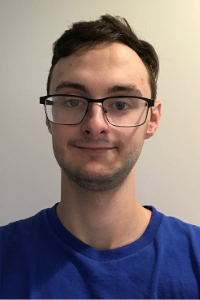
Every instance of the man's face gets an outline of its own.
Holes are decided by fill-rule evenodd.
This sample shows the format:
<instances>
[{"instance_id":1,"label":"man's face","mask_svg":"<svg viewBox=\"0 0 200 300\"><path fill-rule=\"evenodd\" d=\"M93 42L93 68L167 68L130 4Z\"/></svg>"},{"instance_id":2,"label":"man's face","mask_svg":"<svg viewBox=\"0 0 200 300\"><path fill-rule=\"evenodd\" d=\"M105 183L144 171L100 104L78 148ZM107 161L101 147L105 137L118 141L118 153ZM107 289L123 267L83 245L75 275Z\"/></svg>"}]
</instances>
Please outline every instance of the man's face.
<instances>
[{"instance_id":1,"label":"man's face","mask_svg":"<svg viewBox=\"0 0 200 300\"><path fill-rule=\"evenodd\" d=\"M134 127L126 128L113 126L107 122L100 103L94 103L89 105L89 110L81 123L76 125L59 125L46 122L52 135L53 145L55 156L62 170L67 176L71 182L85 189L95 191L104 191L116 188L122 184L126 178L132 174L136 162L140 154L147 131L150 117L150 113L145 124L139 127ZM143 97L150 98L151 94L148 78L148 73L143 63L136 53L130 48L125 45L118 43L99 45L93 49L88 51L81 55L74 55L61 59L56 65L53 71L50 89L50 94L69 94L96 99L112 96L134 96L136 87Z\"/></svg>"}]
</instances>

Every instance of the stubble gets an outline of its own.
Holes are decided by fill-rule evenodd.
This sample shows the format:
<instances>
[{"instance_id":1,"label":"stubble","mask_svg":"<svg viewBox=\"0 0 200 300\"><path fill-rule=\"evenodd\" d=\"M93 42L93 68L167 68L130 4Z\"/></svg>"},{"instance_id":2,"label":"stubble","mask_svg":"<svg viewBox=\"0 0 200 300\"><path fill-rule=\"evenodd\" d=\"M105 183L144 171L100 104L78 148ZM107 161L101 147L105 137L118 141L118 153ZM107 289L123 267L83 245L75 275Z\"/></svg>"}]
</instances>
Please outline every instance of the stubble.
<instances>
[{"instance_id":1,"label":"stubble","mask_svg":"<svg viewBox=\"0 0 200 300\"><path fill-rule=\"evenodd\" d=\"M120 162L113 167L105 166L102 172L98 173L94 172L89 172L79 166L76 166L76 163L74 161L70 161L67 155L66 150L64 150L54 141L53 145L54 153L56 159L60 167L65 174L68 178L70 182L85 190L96 192L106 192L117 188L121 186L124 182L135 165L140 154L143 146L143 141L137 144L133 149L128 152L121 154L120 158ZM68 148L72 147L76 143L73 141L68 141ZM117 144L118 149L119 154L121 145Z\"/></svg>"}]
</instances>

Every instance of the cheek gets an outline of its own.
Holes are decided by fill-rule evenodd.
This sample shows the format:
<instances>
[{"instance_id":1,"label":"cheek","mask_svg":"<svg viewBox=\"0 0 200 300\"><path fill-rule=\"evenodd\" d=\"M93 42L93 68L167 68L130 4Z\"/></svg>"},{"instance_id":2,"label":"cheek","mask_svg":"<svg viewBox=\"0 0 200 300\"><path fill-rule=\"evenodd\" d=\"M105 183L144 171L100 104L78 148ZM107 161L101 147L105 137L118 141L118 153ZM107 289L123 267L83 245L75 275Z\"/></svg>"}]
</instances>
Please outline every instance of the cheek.
<instances>
[{"instance_id":1,"label":"cheek","mask_svg":"<svg viewBox=\"0 0 200 300\"><path fill-rule=\"evenodd\" d=\"M138 141L142 138L141 137L143 138L143 131L144 129L140 127L130 127L125 128L122 128L116 132L115 136L117 137L119 141L121 141L124 145L128 145Z\"/></svg>"},{"instance_id":2,"label":"cheek","mask_svg":"<svg viewBox=\"0 0 200 300\"><path fill-rule=\"evenodd\" d=\"M69 132L67 132L66 127L65 129L63 125L61 128L61 125L55 125L53 126L52 127L52 139L53 145L60 145L58 146L66 145L69 137Z\"/></svg>"},{"instance_id":3,"label":"cheek","mask_svg":"<svg viewBox=\"0 0 200 300\"><path fill-rule=\"evenodd\" d=\"M68 152L70 145L70 141L75 140L80 140L80 129L77 127L70 126L64 125L57 125L59 126L54 125L52 129L52 138L53 146L60 149L61 151L61 149Z\"/></svg>"},{"instance_id":4,"label":"cheek","mask_svg":"<svg viewBox=\"0 0 200 300\"><path fill-rule=\"evenodd\" d=\"M72 127L74 126L60 125L52 124L51 130L52 132L52 136L57 139L67 140L68 139L71 137L76 135L76 129Z\"/></svg>"}]
</instances>

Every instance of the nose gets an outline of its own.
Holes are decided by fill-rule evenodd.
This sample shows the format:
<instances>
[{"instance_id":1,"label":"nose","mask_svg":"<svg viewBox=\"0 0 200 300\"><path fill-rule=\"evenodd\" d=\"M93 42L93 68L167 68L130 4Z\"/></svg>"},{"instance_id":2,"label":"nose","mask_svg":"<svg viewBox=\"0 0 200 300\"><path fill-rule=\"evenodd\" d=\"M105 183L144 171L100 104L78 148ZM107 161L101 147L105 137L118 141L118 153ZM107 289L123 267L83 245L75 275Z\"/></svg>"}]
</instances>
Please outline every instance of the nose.
<instances>
[{"instance_id":1,"label":"nose","mask_svg":"<svg viewBox=\"0 0 200 300\"><path fill-rule=\"evenodd\" d=\"M97 138L100 136L104 135L108 132L109 126L108 121L107 121L104 113L103 108L101 103L90 103L88 109L88 110L84 119L82 122L82 131L84 134L93 138Z\"/></svg>"}]
</instances>

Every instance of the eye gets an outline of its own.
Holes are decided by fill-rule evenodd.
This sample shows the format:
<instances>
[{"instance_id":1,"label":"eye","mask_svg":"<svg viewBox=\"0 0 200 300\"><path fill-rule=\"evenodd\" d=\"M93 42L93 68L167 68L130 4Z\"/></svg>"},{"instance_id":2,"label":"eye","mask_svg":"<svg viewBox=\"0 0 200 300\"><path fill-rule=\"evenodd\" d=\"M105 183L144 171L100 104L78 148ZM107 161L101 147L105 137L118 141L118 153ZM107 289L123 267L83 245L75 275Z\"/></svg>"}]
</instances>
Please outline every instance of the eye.
<instances>
[{"instance_id":1,"label":"eye","mask_svg":"<svg viewBox=\"0 0 200 300\"><path fill-rule=\"evenodd\" d=\"M116 102L115 102L113 106L115 107L113 108L117 108L119 110L123 110L129 108L129 105L127 103L120 101Z\"/></svg>"},{"instance_id":2,"label":"eye","mask_svg":"<svg viewBox=\"0 0 200 300\"><path fill-rule=\"evenodd\" d=\"M80 105L80 100L76 99L70 99L66 101L65 100L65 105L69 106L70 107L76 107Z\"/></svg>"}]
</instances>

